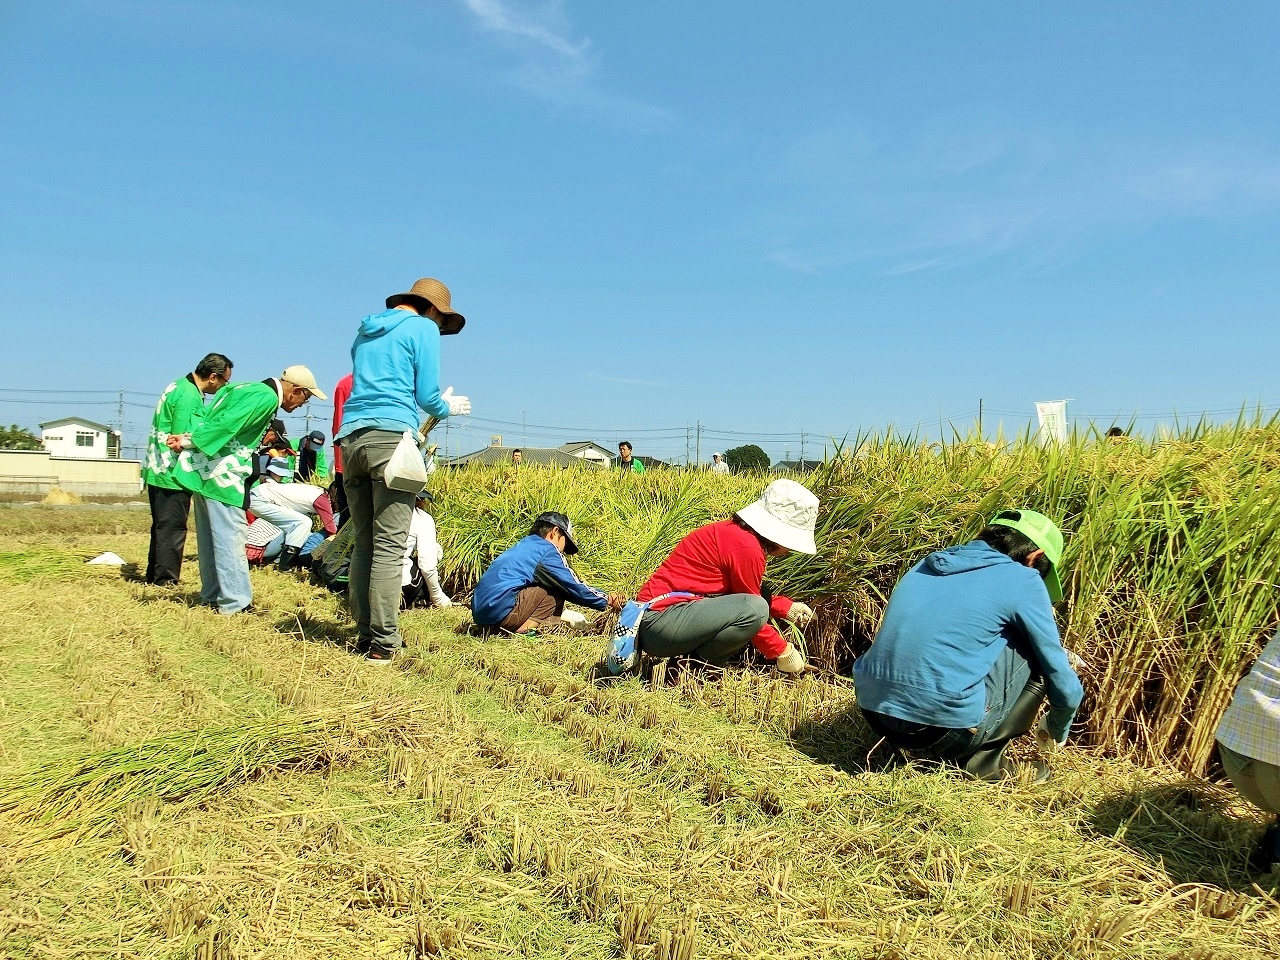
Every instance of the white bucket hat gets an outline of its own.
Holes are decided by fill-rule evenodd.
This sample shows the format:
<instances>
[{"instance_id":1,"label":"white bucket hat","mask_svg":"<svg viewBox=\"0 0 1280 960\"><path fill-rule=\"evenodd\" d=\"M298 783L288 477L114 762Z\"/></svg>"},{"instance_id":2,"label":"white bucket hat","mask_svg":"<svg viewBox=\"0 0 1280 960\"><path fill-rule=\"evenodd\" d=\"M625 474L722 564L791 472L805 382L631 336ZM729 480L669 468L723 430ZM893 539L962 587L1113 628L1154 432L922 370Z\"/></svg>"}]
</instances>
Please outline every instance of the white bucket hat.
<instances>
[{"instance_id":1,"label":"white bucket hat","mask_svg":"<svg viewBox=\"0 0 1280 960\"><path fill-rule=\"evenodd\" d=\"M810 491L794 480L779 479L770 483L757 501L737 512L737 516L753 530L764 538L796 552L816 555L814 532L819 503L819 499Z\"/></svg>"}]
</instances>

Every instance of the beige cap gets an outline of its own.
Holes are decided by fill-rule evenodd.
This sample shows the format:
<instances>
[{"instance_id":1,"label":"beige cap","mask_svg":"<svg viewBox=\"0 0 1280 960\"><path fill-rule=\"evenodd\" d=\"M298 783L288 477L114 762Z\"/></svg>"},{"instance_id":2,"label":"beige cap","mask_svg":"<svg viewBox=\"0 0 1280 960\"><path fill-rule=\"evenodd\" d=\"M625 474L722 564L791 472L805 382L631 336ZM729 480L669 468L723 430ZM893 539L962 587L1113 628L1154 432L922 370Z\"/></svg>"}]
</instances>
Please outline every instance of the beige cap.
<instances>
[{"instance_id":1,"label":"beige cap","mask_svg":"<svg viewBox=\"0 0 1280 960\"><path fill-rule=\"evenodd\" d=\"M281 379L294 384L308 391L311 395L320 400L328 400L327 395L319 389L315 378L309 368L303 365L293 365L286 368L281 375Z\"/></svg>"}]
</instances>

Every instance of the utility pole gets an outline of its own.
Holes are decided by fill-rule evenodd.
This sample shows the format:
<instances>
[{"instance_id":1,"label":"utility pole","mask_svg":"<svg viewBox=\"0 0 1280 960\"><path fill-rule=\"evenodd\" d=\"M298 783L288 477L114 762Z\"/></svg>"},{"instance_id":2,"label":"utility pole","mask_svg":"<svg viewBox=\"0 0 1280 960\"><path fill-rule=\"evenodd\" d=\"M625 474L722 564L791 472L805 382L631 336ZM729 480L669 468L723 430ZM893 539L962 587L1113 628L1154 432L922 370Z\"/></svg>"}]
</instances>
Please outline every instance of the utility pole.
<instances>
[{"instance_id":1,"label":"utility pole","mask_svg":"<svg viewBox=\"0 0 1280 960\"><path fill-rule=\"evenodd\" d=\"M527 431L526 412L522 410L522 446L527 446Z\"/></svg>"},{"instance_id":2,"label":"utility pole","mask_svg":"<svg viewBox=\"0 0 1280 960\"><path fill-rule=\"evenodd\" d=\"M690 428L686 424L686 439L685 462L686 467L688 466L690 454Z\"/></svg>"},{"instance_id":3,"label":"utility pole","mask_svg":"<svg viewBox=\"0 0 1280 960\"><path fill-rule=\"evenodd\" d=\"M803 469L805 458L805 434L803 430L800 433L800 460L802 469Z\"/></svg>"},{"instance_id":4,"label":"utility pole","mask_svg":"<svg viewBox=\"0 0 1280 960\"><path fill-rule=\"evenodd\" d=\"M309 435L311 431L311 423L314 418L311 411L310 400L309 398L306 403L304 416L305 426L305 434Z\"/></svg>"},{"instance_id":5,"label":"utility pole","mask_svg":"<svg viewBox=\"0 0 1280 960\"><path fill-rule=\"evenodd\" d=\"M696 423L696 445L695 449L696 461L697 466L701 466L700 442L701 434L701 424L699 419Z\"/></svg>"},{"instance_id":6,"label":"utility pole","mask_svg":"<svg viewBox=\"0 0 1280 960\"><path fill-rule=\"evenodd\" d=\"M983 410L984 406L983 399L980 397L979 402L977 424L977 431L980 439L984 438L983 419Z\"/></svg>"},{"instance_id":7,"label":"utility pole","mask_svg":"<svg viewBox=\"0 0 1280 960\"><path fill-rule=\"evenodd\" d=\"M123 397L124 393L121 389L118 393L117 418L117 427L116 456L118 458L122 457L123 434L124 421L123 420ZM108 444L108 457L110 455L109 442Z\"/></svg>"}]
</instances>

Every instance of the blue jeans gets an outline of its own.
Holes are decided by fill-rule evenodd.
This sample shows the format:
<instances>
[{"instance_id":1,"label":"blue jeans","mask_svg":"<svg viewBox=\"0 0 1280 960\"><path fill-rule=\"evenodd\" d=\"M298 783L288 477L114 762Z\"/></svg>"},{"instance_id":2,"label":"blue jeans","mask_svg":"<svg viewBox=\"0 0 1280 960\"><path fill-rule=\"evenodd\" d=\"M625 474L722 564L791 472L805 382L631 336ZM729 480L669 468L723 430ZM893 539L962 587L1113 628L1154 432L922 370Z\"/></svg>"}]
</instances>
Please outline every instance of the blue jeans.
<instances>
[{"instance_id":1,"label":"blue jeans","mask_svg":"<svg viewBox=\"0 0 1280 960\"><path fill-rule=\"evenodd\" d=\"M304 545L312 530L312 520L310 516L257 495L255 490L250 496L249 509L253 514L270 522L284 532L286 545L300 548Z\"/></svg>"},{"instance_id":2,"label":"blue jeans","mask_svg":"<svg viewBox=\"0 0 1280 960\"><path fill-rule=\"evenodd\" d=\"M360 646L381 653L395 653L403 646L398 626L404 556L416 494L390 489L384 481L384 470L401 438L401 433L366 428L342 439L343 482L352 524L355 530L349 570L348 605L356 621Z\"/></svg>"},{"instance_id":3,"label":"blue jeans","mask_svg":"<svg viewBox=\"0 0 1280 960\"><path fill-rule=\"evenodd\" d=\"M201 602L214 607L222 614L234 614L248 606L253 601L245 543L247 520L243 509L195 494L193 500L198 549L198 562L201 581Z\"/></svg>"}]
</instances>

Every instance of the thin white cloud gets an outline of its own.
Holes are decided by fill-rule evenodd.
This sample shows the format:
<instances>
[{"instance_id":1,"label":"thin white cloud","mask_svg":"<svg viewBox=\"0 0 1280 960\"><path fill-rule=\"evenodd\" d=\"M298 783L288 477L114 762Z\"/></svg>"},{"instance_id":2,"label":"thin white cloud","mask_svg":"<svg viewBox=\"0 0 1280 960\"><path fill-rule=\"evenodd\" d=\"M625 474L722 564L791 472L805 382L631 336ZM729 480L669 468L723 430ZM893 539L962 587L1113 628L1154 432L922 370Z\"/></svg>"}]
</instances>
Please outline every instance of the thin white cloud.
<instances>
[{"instance_id":1,"label":"thin white cloud","mask_svg":"<svg viewBox=\"0 0 1280 960\"><path fill-rule=\"evenodd\" d=\"M1068 264L1093 231L1120 226L1138 229L1161 220L1194 218L1235 219L1280 209L1280 151L1250 144L1127 142L1111 133L1052 138L1037 130L1013 129L979 118L968 128L958 122L929 126L918 135L893 141L860 131L824 129L798 139L783 155L774 177L776 199L770 214L793 240L766 245L766 259L787 270L809 274L866 263L884 277L958 269L1001 257L1010 271L1044 273ZM777 223L762 228L777 234Z\"/></svg>"},{"instance_id":2,"label":"thin white cloud","mask_svg":"<svg viewBox=\"0 0 1280 960\"><path fill-rule=\"evenodd\" d=\"M511 59L507 72L507 80L524 91L556 106L598 116L614 124L640 130L646 130L668 125L676 118L663 108L605 91L599 83L600 63L589 38L575 39L558 0L540 4L520 3L515 0L461 0L482 31L496 37Z\"/></svg>"}]
</instances>

